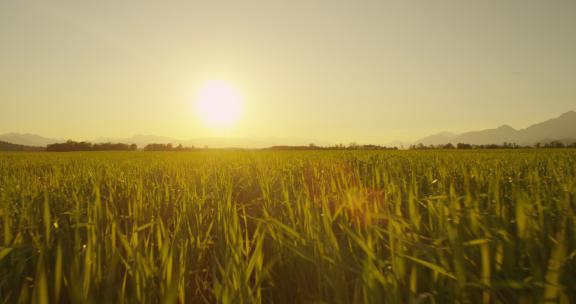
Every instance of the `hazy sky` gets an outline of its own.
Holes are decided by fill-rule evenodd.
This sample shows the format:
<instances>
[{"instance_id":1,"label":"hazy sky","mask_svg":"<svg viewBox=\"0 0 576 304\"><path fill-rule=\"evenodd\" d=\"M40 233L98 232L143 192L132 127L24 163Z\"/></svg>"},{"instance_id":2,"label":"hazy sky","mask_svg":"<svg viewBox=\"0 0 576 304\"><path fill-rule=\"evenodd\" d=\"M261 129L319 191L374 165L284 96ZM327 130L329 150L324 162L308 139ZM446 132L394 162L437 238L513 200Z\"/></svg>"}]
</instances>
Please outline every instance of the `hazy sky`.
<instances>
[{"instance_id":1,"label":"hazy sky","mask_svg":"<svg viewBox=\"0 0 576 304\"><path fill-rule=\"evenodd\" d=\"M137 134L165 135L183 139L214 136L294 136L346 143L351 141L381 143L394 139L411 140L442 130L457 131L495 127L505 123L519 128L576 109L576 0L414 1L305 0L181 1L52 1L0 0L0 132L29 132L57 138L91 139L101 137L127 137ZM194 97L201 84L212 79L223 80L238 88L245 99L242 119L225 133L207 128L194 112Z\"/></svg>"}]
</instances>

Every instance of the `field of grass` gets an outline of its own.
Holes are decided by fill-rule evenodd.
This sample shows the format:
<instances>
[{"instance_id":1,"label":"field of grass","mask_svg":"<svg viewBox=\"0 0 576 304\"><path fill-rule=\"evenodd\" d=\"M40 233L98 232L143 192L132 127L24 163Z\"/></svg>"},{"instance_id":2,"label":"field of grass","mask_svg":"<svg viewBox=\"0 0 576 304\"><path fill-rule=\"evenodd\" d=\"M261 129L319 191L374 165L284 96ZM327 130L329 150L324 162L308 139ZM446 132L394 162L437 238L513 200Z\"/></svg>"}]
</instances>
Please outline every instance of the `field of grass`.
<instances>
[{"instance_id":1,"label":"field of grass","mask_svg":"<svg viewBox=\"0 0 576 304\"><path fill-rule=\"evenodd\" d=\"M519 303L576 303L576 150L513 150L507 151L280 151L223 151L179 153L126 152L108 153L0 153L0 302L147 303L198 303L209 302L236 303Z\"/></svg>"}]
</instances>

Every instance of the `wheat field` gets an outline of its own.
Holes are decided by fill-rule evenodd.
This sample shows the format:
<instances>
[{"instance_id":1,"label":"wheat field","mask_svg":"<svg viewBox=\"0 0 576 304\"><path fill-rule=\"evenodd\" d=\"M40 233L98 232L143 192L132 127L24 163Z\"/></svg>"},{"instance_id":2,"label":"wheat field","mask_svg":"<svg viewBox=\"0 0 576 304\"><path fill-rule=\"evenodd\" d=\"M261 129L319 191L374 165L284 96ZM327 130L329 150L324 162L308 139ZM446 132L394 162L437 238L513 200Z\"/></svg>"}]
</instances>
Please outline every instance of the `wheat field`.
<instances>
[{"instance_id":1,"label":"wheat field","mask_svg":"<svg viewBox=\"0 0 576 304\"><path fill-rule=\"evenodd\" d=\"M557 150L459 151L224 151L169 152L0 153L0 303L426 303L576 303L576 150Z\"/></svg>"}]
</instances>

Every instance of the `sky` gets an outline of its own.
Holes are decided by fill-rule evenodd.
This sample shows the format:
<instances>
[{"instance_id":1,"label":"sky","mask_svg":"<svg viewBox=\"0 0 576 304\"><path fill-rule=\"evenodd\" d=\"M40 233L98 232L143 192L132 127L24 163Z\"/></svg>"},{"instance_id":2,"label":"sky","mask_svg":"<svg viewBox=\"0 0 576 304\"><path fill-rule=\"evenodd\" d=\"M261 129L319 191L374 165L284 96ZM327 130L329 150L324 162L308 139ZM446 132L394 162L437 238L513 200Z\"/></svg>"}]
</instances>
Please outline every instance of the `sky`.
<instances>
[{"instance_id":1,"label":"sky","mask_svg":"<svg viewBox=\"0 0 576 304\"><path fill-rule=\"evenodd\" d=\"M56 138L90 139L105 137L121 138L139 134L151 134L182 139L209 137L302 137L333 142L385 143L394 140L410 141L440 131L463 131L496 127L505 123L520 128L554 117L576 108L576 0L489 0L485 1L447 0L430 1L342 0L144 1L56 1L0 0L0 133L12 132L33 133ZM205 123L196 111L197 94L209 81L221 81L234 88L242 98L242 111L237 121L224 129Z\"/></svg>"}]
</instances>

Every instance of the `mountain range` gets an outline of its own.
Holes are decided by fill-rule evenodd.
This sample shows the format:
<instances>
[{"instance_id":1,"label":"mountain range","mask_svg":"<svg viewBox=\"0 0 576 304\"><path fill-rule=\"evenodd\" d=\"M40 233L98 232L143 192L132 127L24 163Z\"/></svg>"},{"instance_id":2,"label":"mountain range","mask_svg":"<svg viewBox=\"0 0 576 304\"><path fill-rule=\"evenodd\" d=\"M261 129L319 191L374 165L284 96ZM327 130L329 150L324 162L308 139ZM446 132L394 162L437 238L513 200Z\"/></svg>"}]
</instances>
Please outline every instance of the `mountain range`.
<instances>
[{"instance_id":1,"label":"mountain range","mask_svg":"<svg viewBox=\"0 0 576 304\"><path fill-rule=\"evenodd\" d=\"M386 146L407 146L411 144L436 145L452 143L483 144L501 144L505 142L523 145L531 145L541 142L548 142L556 140L568 143L576 142L576 111L569 111L557 117L530 126L524 129L515 129L508 125L504 125L496 128L477 131L472 131L459 134L447 132L443 132L422 138L412 143L400 142L390 143ZM273 137L212 138L201 138L185 140L180 140L168 137L149 135L136 135L129 138L102 138L91 141L95 143L113 142L118 143L135 144L141 147L151 143L165 144L170 143L177 145L201 147L224 148L236 147L241 148L263 148L278 145L306 145L313 143L319 146L330 146L335 144L328 142L320 142L312 139L292 137L283 138ZM44 147L49 144L65 142L67 140L47 138L33 134L8 133L0 136L0 141L19 145L37 147Z\"/></svg>"},{"instance_id":2,"label":"mountain range","mask_svg":"<svg viewBox=\"0 0 576 304\"><path fill-rule=\"evenodd\" d=\"M576 142L576 111L569 111L555 118L547 120L543 122L532 125L524 129L515 129L507 124L496 128L477 131L472 131L459 134L444 132L429 136L416 141L415 144L432 145L448 144L449 143L455 144L459 143L483 145L490 144L515 143L521 145L533 145L537 143L549 142L555 140L566 142Z\"/></svg>"},{"instance_id":3,"label":"mountain range","mask_svg":"<svg viewBox=\"0 0 576 304\"><path fill-rule=\"evenodd\" d=\"M7 133L0 135L0 141L1 141L13 144L34 147L44 147L49 144L66 142L64 141L66 140L56 139L47 138L34 134Z\"/></svg>"}]
</instances>

